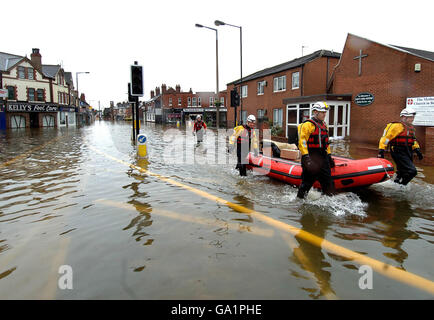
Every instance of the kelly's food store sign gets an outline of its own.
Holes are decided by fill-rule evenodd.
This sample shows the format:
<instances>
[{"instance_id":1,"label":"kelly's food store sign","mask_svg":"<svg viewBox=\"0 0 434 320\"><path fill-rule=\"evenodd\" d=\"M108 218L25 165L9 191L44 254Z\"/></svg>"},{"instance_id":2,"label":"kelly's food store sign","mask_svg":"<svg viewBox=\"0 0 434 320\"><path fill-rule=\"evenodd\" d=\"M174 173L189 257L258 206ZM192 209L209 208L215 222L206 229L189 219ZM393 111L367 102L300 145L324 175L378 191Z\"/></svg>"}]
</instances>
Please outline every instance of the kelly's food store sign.
<instances>
[{"instance_id":1,"label":"kelly's food store sign","mask_svg":"<svg viewBox=\"0 0 434 320\"><path fill-rule=\"evenodd\" d=\"M11 104L7 105L7 111L10 112L57 112L59 107L51 105L31 104Z\"/></svg>"}]
</instances>

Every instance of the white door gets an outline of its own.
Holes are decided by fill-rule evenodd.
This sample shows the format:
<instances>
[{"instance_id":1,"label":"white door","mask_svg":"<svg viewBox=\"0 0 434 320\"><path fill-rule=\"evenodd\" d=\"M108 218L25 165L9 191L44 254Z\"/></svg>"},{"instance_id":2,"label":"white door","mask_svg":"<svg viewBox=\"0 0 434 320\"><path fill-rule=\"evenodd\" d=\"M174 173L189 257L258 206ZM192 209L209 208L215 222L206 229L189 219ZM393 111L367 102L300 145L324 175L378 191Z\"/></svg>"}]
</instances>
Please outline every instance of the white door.
<instances>
[{"instance_id":1,"label":"white door","mask_svg":"<svg viewBox=\"0 0 434 320\"><path fill-rule=\"evenodd\" d=\"M338 103L330 102L329 105L330 109L328 115L329 134L331 139L341 139L345 138L345 136L349 135L349 103L344 103L340 102Z\"/></svg>"},{"instance_id":2,"label":"white door","mask_svg":"<svg viewBox=\"0 0 434 320\"><path fill-rule=\"evenodd\" d=\"M25 128L26 126L26 121L24 116L18 115L12 115L10 118L11 124L11 128Z\"/></svg>"}]
</instances>

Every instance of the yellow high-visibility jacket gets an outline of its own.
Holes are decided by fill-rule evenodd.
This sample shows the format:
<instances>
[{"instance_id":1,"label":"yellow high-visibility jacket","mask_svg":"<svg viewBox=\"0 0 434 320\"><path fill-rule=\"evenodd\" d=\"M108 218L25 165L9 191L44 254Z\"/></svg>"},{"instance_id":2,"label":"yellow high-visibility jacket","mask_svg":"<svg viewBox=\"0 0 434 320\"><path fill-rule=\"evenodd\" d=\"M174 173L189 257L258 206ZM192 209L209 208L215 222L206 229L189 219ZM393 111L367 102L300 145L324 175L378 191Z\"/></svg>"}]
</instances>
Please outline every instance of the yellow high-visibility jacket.
<instances>
[{"instance_id":1,"label":"yellow high-visibility jacket","mask_svg":"<svg viewBox=\"0 0 434 320\"><path fill-rule=\"evenodd\" d=\"M397 137L399 134L405 130L405 126L401 123L396 122L392 122L387 125L379 142L379 149L386 150L390 141ZM412 146L412 150L420 148L420 147L417 141L415 140Z\"/></svg>"},{"instance_id":2,"label":"yellow high-visibility jacket","mask_svg":"<svg viewBox=\"0 0 434 320\"><path fill-rule=\"evenodd\" d=\"M307 143L311 134L315 131L316 127L313 123L307 121L298 125L298 134L299 140L298 147L300 151L302 156L309 154L308 150ZM330 144L327 148L327 153L331 155Z\"/></svg>"},{"instance_id":3,"label":"yellow high-visibility jacket","mask_svg":"<svg viewBox=\"0 0 434 320\"><path fill-rule=\"evenodd\" d=\"M231 135L229 139L229 143L230 145L234 145L237 141L238 137L246 130L243 125L241 125L236 127L235 126L233 134ZM259 147L258 140L256 133L256 130L252 129L251 145L251 149L258 150Z\"/></svg>"}]
</instances>

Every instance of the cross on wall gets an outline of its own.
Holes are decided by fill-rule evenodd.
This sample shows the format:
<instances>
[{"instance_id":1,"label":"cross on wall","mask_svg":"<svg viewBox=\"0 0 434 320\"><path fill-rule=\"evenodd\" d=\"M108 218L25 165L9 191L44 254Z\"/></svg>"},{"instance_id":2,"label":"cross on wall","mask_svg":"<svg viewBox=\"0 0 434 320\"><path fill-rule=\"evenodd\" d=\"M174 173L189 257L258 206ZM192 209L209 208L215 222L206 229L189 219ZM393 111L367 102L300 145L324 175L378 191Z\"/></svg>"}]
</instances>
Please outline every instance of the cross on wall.
<instances>
[{"instance_id":1,"label":"cross on wall","mask_svg":"<svg viewBox=\"0 0 434 320\"><path fill-rule=\"evenodd\" d=\"M360 49L360 51L359 56L354 57L353 60L357 60L358 58L359 62L359 71L358 75L361 76L362 62L362 58L369 56L366 54L362 54L362 49Z\"/></svg>"}]
</instances>

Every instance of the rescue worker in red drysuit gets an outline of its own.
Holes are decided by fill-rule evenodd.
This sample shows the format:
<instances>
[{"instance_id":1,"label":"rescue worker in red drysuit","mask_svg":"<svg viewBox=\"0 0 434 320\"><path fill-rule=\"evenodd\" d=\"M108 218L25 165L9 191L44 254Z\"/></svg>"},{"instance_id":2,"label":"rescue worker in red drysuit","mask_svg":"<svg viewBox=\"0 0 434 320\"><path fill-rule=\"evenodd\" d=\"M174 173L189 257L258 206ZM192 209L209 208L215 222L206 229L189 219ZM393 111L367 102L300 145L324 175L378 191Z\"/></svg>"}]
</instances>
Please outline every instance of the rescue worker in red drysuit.
<instances>
[{"instance_id":1,"label":"rescue worker in red drysuit","mask_svg":"<svg viewBox=\"0 0 434 320\"><path fill-rule=\"evenodd\" d=\"M400 122L392 122L387 125L379 142L379 149L378 158L384 158L385 151L389 146L390 148L391 155L397 167L396 176L394 182L399 184L406 185L417 175L417 171L413 163L413 153L416 153L420 161L423 157L420 147L416 139L413 123L416 113L414 109L410 108L404 108L400 114Z\"/></svg>"},{"instance_id":2,"label":"rescue worker in red drysuit","mask_svg":"<svg viewBox=\"0 0 434 320\"><path fill-rule=\"evenodd\" d=\"M201 115L197 115L196 120L193 127L193 135L196 135L197 139L197 142L196 147L198 147L203 141L203 137L206 132L207 127L205 123L205 122L202 121L202 117Z\"/></svg>"},{"instance_id":3,"label":"rescue worker in red drysuit","mask_svg":"<svg viewBox=\"0 0 434 320\"><path fill-rule=\"evenodd\" d=\"M237 148L237 164L236 169L239 169L240 176L247 176L247 170L246 166L248 162L248 154L252 148L256 157L258 154L259 146L257 136L255 131L256 117L253 115L249 115L247 118L247 124L238 126L234 128L234 132L229 139L229 143L228 152L230 153L235 147L235 141Z\"/></svg>"},{"instance_id":4,"label":"rescue worker in red drysuit","mask_svg":"<svg viewBox=\"0 0 434 320\"><path fill-rule=\"evenodd\" d=\"M331 176L331 170L335 165L333 158L331 156L329 141L328 128L324 121L329 107L325 102L316 102L312 107L313 117L305 121L298 126L298 146L302 156L301 162L302 166L302 182L297 193L297 197L303 199L307 194L313 185L315 181L319 181L323 194L329 195L333 195L335 191L334 187L334 183Z\"/></svg>"}]
</instances>

